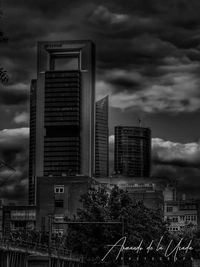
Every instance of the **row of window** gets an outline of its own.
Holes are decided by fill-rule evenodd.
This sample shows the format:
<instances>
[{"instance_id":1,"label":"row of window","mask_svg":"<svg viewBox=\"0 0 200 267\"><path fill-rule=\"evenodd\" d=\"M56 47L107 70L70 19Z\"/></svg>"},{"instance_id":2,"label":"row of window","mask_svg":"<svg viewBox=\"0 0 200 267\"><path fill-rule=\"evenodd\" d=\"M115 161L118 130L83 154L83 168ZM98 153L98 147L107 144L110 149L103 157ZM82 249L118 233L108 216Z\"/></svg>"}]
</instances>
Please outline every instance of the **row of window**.
<instances>
[{"instance_id":1,"label":"row of window","mask_svg":"<svg viewBox=\"0 0 200 267\"><path fill-rule=\"evenodd\" d=\"M168 231L173 232L184 230L184 229L188 227L186 226L180 226L179 228L177 227L167 227ZM196 227L192 225L192 228L194 228ZM190 227L191 227L191 226L190 225Z\"/></svg>"},{"instance_id":2,"label":"row of window","mask_svg":"<svg viewBox=\"0 0 200 267\"><path fill-rule=\"evenodd\" d=\"M76 102L80 100L80 98L76 96L72 97L73 96L69 97L61 97L63 96L58 97L54 98L56 97L46 98L45 99L45 104L50 102L51 104L53 98L54 103L61 102L74 102L72 101Z\"/></svg>"},{"instance_id":3,"label":"row of window","mask_svg":"<svg viewBox=\"0 0 200 267\"><path fill-rule=\"evenodd\" d=\"M46 167L45 165L44 170L44 171L48 172L46 171L49 171L51 175L53 173L51 172L60 173L62 171L66 172L70 172L68 171L71 170L77 173L78 171L78 169L79 165L78 167L75 161L74 163L72 162L71 164L67 164L64 166L63 167L59 166L51 166L47 167L49 166Z\"/></svg>"},{"instance_id":4,"label":"row of window","mask_svg":"<svg viewBox=\"0 0 200 267\"><path fill-rule=\"evenodd\" d=\"M71 91L66 91L66 88L64 92L64 90L61 90L60 92L53 90L50 91L50 90L47 92L45 92L45 98L52 98L56 96L56 97L65 96L67 97L72 96L79 96L80 94L79 90L73 91L69 90Z\"/></svg>"},{"instance_id":5,"label":"row of window","mask_svg":"<svg viewBox=\"0 0 200 267\"><path fill-rule=\"evenodd\" d=\"M64 185L55 185L54 188L54 193L64 193Z\"/></svg>"},{"instance_id":6,"label":"row of window","mask_svg":"<svg viewBox=\"0 0 200 267\"><path fill-rule=\"evenodd\" d=\"M57 107L59 108L55 107L51 107L53 108L45 108L45 112L49 112L50 110L50 112L55 111L53 112L60 111L79 111L79 108L77 107Z\"/></svg>"},{"instance_id":7,"label":"row of window","mask_svg":"<svg viewBox=\"0 0 200 267\"><path fill-rule=\"evenodd\" d=\"M55 83L55 80L54 83L46 83L45 86L45 90L51 88L57 88L61 87L62 88L66 87L75 89L80 88L80 84L77 80L77 83L76 81L72 82L67 82Z\"/></svg>"},{"instance_id":8,"label":"row of window","mask_svg":"<svg viewBox=\"0 0 200 267\"><path fill-rule=\"evenodd\" d=\"M46 103L45 108L46 110L46 108L55 107L53 106L57 107L61 106L66 107L66 102L55 102L57 103L51 102L53 103ZM67 105L68 107L72 106L70 107L79 107L79 105L78 101L74 102L73 100L72 102L68 102Z\"/></svg>"},{"instance_id":9,"label":"row of window","mask_svg":"<svg viewBox=\"0 0 200 267\"><path fill-rule=\"evenodd\" d=\"M56 156L61 157L66 156L70 156L70 157L74 155L76 156L77 155L79 156L78 150L79 152L79 150L75 148L71 148L73 149L63 152L58 152L52 151L46 152L45 150L45 156L44 156L46 160L50 159L47 157L51 157L51 158Z\"/></svg>"},{"instance_id":10,"label":"row of window","mask_svg":"<svg viewBox=\"0 0 200 267\"><path fill-rule=\"evenodd\" d=\"M52 116L62 116L60 115L64 116L68 116L73 115L79 116L80 113L77 111L72 111L74 112L68 111L53 112L55 111L51 112L45 112L45 116L49 117Z\"/></svg>"},{"instance_id":11,"label":"row of window","mask_svg":"<svg viewBox=\"0 0 200 267\"><path fill-rule=\"evenodd\" d=\"M79 136L75 137L68 136L70 137L66 136L68 137L45 137L45 140L46 144L50 144L46 142L48 141L52 143L56 142L54 141L60 141L58 142L65 141L71 141L69 142L74 141L75 141L79 140Z\"/></svg>"},{"instance_id":12,"label":"row of window","mask_svg":"<svg viewBox=\"0 0 200 267\"><path fill-rule=\"evenodd\" d=\"M179 230L178 227L168 227L168 231L170 231L175 232Z\"/></svg>"},{"instance_id":13,"label":"row of window","mask_svg":"<svg viewBox=\"0 0 200 267\"><path fill-rule=\"evenodd\" d=\"M59 161L55 162L56 161L46 161L45 159L44 164L44 166L45 170L53 168L59 168L66 167L64 168L69 169L74 168L79 166L80 164L79 160L77 158L73 158L72 160ZM62 168L61 170L63 170Z\"/></svg>"},{"instance_id":14,"label":"row of window","mask_svg":"<svg viewBox=\"0 0 200 267\"><path fill-rule=\"evenodd\" d=\"M78 78L80 77L63 77L65 78L59 77L54 77L53 79L49 78L51 79L46 78L45 81L47 83L51 83L49 84L53 83L58 82L56 83L67 82L65 81L69 82L67 81L71 82L75 82L80 79Z\"/></svg>"},{"instance_id":15,"label":"row of window","mask_svg":"<svg viewBox=\"0 0 200 267\"><path fill-rule=\"evenodd\" d=\"M48 78L54 78L52 79L63 77L75 77L80 76L80 72L76 71L77 72L55 72L57 73L53 72L49 72L51 73L46 72L45 77Z\"/></svg>"},{"instance_id":16,"label":"row of window","mask_svg":"<svg viewBox=\"0 0 200 267\"><path fill-rule=\"evenodd\" d=\"M68 148L69 147L79 147L79 139L78 136L76 142L73 141L75 140L68 141L54 142L52 139L52 142L45 142L44 146L46 147L44 148L51 147L58 147L56 146L60 147L59 146Z\"/></svg>"},{"instance_id":17,"label":"row of window","mask_svg":"<svg viewBox=\"0 0 200 267\"><path fill-rule=\"evenodd\" d=\"M197 221L197 215L182 215L180 216L168 217L168 221L174 222L183 221Z\"/></svg>"},{"instance_id":18,"label":"row of window","mask_svg":"<svg viewBox=\"0 0 200 267\"><path fill-rule=\"evenodd\" d=\"M68 154L64 156L55 156L55 158L53 154L50 158L48 155L48 158L45 154L45 160L44 158L45 163L49 162L49 164L58 165L58 163L59 161L59 165L64 165L67 160L67 162L77 160L80 158L78 154L76 155L72 155Z\"/></svg>"},{"instance_id":19,"label":"row of window","mask_svg":"<svg viewBox=\"0 0 200 267\"><path fill-rule=\"evenodd\" d=\"M79 126L80 124L78 120L77 121L71 120L73 121L69 121L63 122L62 121L56 122L47 122L45 123L45 127L48 126Z\"/></svg>"},{"instance_id":20,"label":"row of window","mask_svg":"<svg viewBox=\"0 0 200 267\"><path fill-rule=\"evenodd\" d=\"M196 210L196 206L194 205L190 205L192 206L187 206L187 208L185 207L186 208L180 207L179 206L179 210ZM167 206L166 209L167 212L173 212L173 208L175 207L172 206Z\"/></svg>"},{"instance_id":21,"label":"row of window","mask_svg":"<svg viewBox=\"0 0 200 267\"><path fill-rule=\"evenodd\" d=\"M79 168L75 166L75 167L72 168L74 169L69 168L71 169L62 168L61 170L61 166L59 169L55 170L46 170L45 168L44 174L45 178L46 176L50 177L67 176L76 176L77 173L81 173L80 172Z\"/></svg>"},{"instance_id":22,"label":"row of window","mask_svg":"<svg viewBox=\"0 0 200 267\"><path fill-rule=\"evenodd\" d=\"M72 116L68 117L70 116L63 117L59 116L61 117L47 117L45 118L45 122L67 122L71 121L69 122L74 121L79 122L80 120L78 113L77 116Z\"/></svg>"}]
</instances>

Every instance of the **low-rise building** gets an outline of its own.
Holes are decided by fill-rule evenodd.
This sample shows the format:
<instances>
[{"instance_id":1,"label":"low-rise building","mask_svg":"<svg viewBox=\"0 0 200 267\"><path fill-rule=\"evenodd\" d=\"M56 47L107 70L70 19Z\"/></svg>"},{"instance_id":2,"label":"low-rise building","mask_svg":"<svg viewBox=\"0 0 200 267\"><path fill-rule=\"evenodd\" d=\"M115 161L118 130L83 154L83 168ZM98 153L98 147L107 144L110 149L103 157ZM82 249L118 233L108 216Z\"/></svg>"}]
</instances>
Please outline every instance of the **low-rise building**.
<instances>
[{"instance_id":1,"label":"low-rise building","mask_svg":"<svg viewBox=\"0 0 200 267\"><path fill-rule=\"evenodd\" d=\"M47 231L51 230L51 234L62 235L65 231L66 227L63 223L65 218L72 218L76 215L77 211L82 205L80 201L80 196L86 193L91 183L91 179L87 176L66 176L54 177L48 176L50 177L37 177L37 192L36 196L37 218L37 223L36 221L37 228L43 231Z\"/></svg>"},{"instance_id":2,"label":"low-rise building","mask_svg":"<svg viewBox=\"0 0 200 267\"><path fill-rule=\"evenodd\" d=\"M196 200L179 200L175 201L166 201L164 207L164 218L168 223L168 229L170 232L174 232L181 231L188 229L196 229L198 225L198 208Z\"/></svg>"},{"instance_id":3,"label":"low-rise building","mask_svg":"<svg viewBox=\"0 0 200 267\"><path fill-rule=\"evenodd\" d=\"M6 206L3 206L2 211L2 227L3 235L6 236L10 235L10 232L27 231L35 230L36 224L36 210L35 206L25 206L10 205Z\"/></svg>"},{"instance_id":4,"label":"low-rise building","mask_svg":"<svg viewBox=\"0 0 200 267\"><path fill-rule=\"evenodd\" d=\"M168 186L164 191L164 219L168 224L168 229L171 233L175 233L179 231L190 230L192 230L197 229L198 225L199 211L199 205L197 200L187 200L185 194L182 195L181 198L177 196L176 188Z\"/></svg>"},{"instance_id":5,"label":"low-rise building","mask_svg":"<svg viewBox=\"0 0 200 267\"><path fill-rule=\"evenodd\" d=\"M155 183L151 183L148 178L141 181L141 178L137 179L136 179L121 177L116 178L116 177L113 178L109 177L111 178L98 179L98 182L102 185L106 186L107 188L111 189L115 186L117 186L125 191L127 191L130 197L136 202L137 202L141 201L147 208L157 210L163 211L164 201L163 195L163 191L159 188L157 187Z\"/></svg>"}]
</instances>

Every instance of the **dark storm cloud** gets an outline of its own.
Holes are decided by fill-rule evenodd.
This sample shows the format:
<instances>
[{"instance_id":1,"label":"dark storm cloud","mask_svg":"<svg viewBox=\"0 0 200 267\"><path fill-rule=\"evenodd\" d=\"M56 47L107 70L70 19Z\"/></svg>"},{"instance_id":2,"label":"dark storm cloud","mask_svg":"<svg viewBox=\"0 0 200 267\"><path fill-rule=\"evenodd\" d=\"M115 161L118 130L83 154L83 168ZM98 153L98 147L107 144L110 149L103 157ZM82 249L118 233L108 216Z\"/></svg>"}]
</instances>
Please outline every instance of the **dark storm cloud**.
<instances>
[{"instance_id":1,"label":"dark storm cloud","mask_svg":"<svg viewBox=\"0 0 200 267\"><path fill-rule=\"evenodd\" d=\"M197 10L200 10L199 4L193 1L191 5L185 1L180 3L178 0L169 3L152 1L147 4L142 5L137 1L129 2L125 4L120 1L115 2L115 5L98 5L90 16L91 30L99 45L97 49L98 62L97 65L100 70L99 81L97 88L101 88L98 92L100 96L107 89L111 96L111 105L122 109L131 108L134 110L142 110L149 113L166 112L174 113L183 112L194 112L200 109L200 98L198 94L200 84L199 73L200 69L199 36L199 29L200 21ZM128 78L127 75L116 77L109 77L111 70L116 70L130 73ZM138 80L130 79L131 73L137 72L143 79ZM195 26L192 30L185 25L187 20ZM144 105L143 99L150 100ZM102 88L103 82L106 88ZM187 8L189 8L189 12L187 14ZM193 18L193 11L195 15Z\"/></svg>"},{"instance_id":2,"label":"dark storm cloud","mask_svg":"<svg viewBox=\"0 0 200 267\"><path fill-rule=\"evenodd\" d=\"M7 123L9 129L11 122L20 123L28 121L27 106L27 96L30 80L36 77L37 59L37 40L92 39L97 44L97 97L110 93L110 105L121 110L128 109L151 113L168 113L172 114L197 112L200 108L200 97L199 93L200 81L199 75L200 71L200 2L196 0L125 0L113 0L109 1L101 0L87 0L67 1L62 0L57 3L52 0L21 0L17 1L7 0L4 4L4 12L3 25L10 42L1 45L1 64L8 72L10 79L9 88L0 88L0 103L4 105L1 109L2 117L11 121ZM19 171L2 190L7 197L19 196L21 189L24 193L27 186L26 178L27 164L27 155L24 147L20 145L24 137L18 142L13 134L5 143L7 147L3 148L3 142L1 156L15 166ZM159 149L154 154L154 160L155 166L159 166L174 175L182 174L187 182L190 176L198 178L198 160L190 157L187 153L186 145L178 146L180 154L173 157L169 150L174 151L172 146L168 149L163 149L164 141L159 144ZM0 141L2 137L0 133Z\"/></svg>"},{"instance_id":3,"label":"dark storm cloud","mask_svg":"<svg viewBox=\"0 0 200 267\"><path fill-rule=\"evenodd\" d=\"M178 189L178 192L182 193L186 193L188 199L189 198L195 198L199 199L200 183L199 176L200 178L200 172L199 168L196 168L184 166L174 166L170 165L156 164L158 165L153 165L152 170L152 174L155 180L162 184L166 186L168 184L176 184Z\"/></svg>"},{"instance_id":4,"label":"dark storm cloud","mask_svg":"<svg viewBox=\"0 0 200 267\"><path fill-rule=\"evenodd\" d=\"M25 104L29 98L29 91L23 87L26 87L22 84L17 84L13 86L1 86L0 89L0 103L4 105L14 105Z\"/></svg>"},{"instance_id":5,"label":"dark storm cloud","mask_svg":"<svg viewBox=\"0 0 200 267\"><path fill-rule=\"evenodd\" d=\"M7 201L12 200L25 202L25 197L27 193L27 178L28 164L27 166L28 160L28 146L29 132L28 128L17 128L15 129L7 129L0 131L0 160L6 163L7 167L6 166L0 169L1 178L0 179L0 189L1 197Z\"/></svg>"},{"instance_id":6,"label":"dark storm cloud","mask_svg":"<svg viewBox=\"0 0 200 267\"><path fill-rule=\"evenodd\" d=\"M199 181L200 173L200 143L190 143L184 144L167 141L158 138L154 138L152 141L152 160L153 162L152 175L158 179L163 181L165 184L171 181L176 181L178 185L179 190L186 193L191 197L198 197L198 193L200 189L200 179ZM191 191L193 193L191 196Z\"/></svg>"},{"instance_id":7,"label":"dark storm cloud","mask_svg":"<svg viewBox=\"0 0 200 267\"><path fill-rule=\"evenodd\" d=\"M127 71L118 69L114 69L112 70L107 72L104 77L105 77L106 82L110 84L114 89L115 94L118 90L118 92L127 91L125 92L139 90L141 85L144 81L145 77L141 76L141 75L139 72L135 71Z\"/></svg>"}]
</instances>

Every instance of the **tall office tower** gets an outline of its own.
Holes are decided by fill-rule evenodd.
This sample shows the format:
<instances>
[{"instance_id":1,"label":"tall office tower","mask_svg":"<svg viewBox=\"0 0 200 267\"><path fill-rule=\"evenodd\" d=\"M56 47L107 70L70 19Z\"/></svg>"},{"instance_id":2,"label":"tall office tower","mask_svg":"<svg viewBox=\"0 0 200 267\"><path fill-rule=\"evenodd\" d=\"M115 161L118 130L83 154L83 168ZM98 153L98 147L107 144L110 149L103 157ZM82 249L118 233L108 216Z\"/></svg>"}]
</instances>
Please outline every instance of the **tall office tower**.
<instances>
[{"instance_id":1,"label":"tall office tower","mask_svg":"<svg viewBox=\"0 0 200 267\"><path fill-rule=\"evenodd\" d=\"M35 147L36 141L36 94L37 82L36 80L32 80L31 82L30 91L30 129L29 148L29 202L30 204L34 204L35 192L35 153L36 145Z\"/></svg>"},{"instance_id":2,"label":"tall office tower","mask_svg":"<svg viewBox=\"0 0 200 267\"><path fill-rule=\"evenodd\" d=\"M38 42L38 56L37 79L36 102L36 132L35 145L36 145L34 158L35 162L33 174L37 177L48 176L66 176L81 175L92 176L94 165L94 134L95 136L94 121L95 93L95 49L94 44L90 41L70 41ZM32 197L29 204L34 204L35 201ZM32 188L36 188L33 184Z\"/></svg>"},{"instance_id":3,"label":"tall office tower","mask_svg":"<svg viewBox=\"0 0 200 267\"><path fill-rule=\"evenodd\" d=\"M149 128L138 127L124 126L116 126L115 129L115 153L114 166L116 174L121 174L126 176L137 177L149 177L151 168L151 132Z\"/></svg>"},{"instance_id":4,"label":"tall office tower","mask_svg":"<svg viewBox=\"0 0 200 267\"><path fill-rule=\"evenodd\" d=\"M109 135L108 122L108 96L107 96L97 102L96 103L96 118L95 139L95 177L107 177L109 174L109 156L108 139Z\"/></svg>"}]
</instances>

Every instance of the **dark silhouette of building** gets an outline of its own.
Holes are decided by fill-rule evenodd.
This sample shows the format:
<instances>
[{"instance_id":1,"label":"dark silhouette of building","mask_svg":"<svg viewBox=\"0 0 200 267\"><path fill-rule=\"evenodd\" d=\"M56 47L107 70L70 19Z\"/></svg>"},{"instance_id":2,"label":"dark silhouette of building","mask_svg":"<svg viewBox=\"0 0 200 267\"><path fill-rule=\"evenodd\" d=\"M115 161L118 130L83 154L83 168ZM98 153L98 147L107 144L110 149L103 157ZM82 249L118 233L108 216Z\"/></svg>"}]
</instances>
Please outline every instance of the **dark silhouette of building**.
<instances>
[{"instance_id":1,"label":"dark silhouette of building","mask_svg":"<svg viewBox=\"0 0 200 267\"><path fill-rule=\"evenodd\" d=\"M96 102L96 118L95 139L95 176L98 177L107 177L109 174L109 151L108 140L109 136L108 119L108 96L107 96Z\"/></svg>"},{"instance_id":2,"label":"dark silhouette of building","mask_svg":"<svg viewBox=\"0 0 200 267\"><path fill-rule=\"evenodd\" d=\"M31 82L30 95L30 129L29 148L29 202L30 204L34 204L35 194L35 160L36 140L36 92L37 82L36 80L32 80Z\"/></svg>"},{"instance_id":3,"label":"dark silhouette of building","mask_svg":"<svg viewBox=\"0 0 200 267\"><path fill-rule=\"evenodd\" d=\"M149 128L138 127L128 126L116 126L115 129L115 154L114 163L115 173L133 177L150 177L151 161L151 132Z\"/></svg>"},{"instance_id":4,"label":"dark silhouette of building","mask_svg":"<svg viewBox=\"0 0 200 267\"><path fill-rule=\"evenodd\" d=\"M52 224L54 222L61 223L57 225L53 225L52 234L62 235L67 228L62 223L67 218L73 218L74 215L76 215L77 209L82 207L80 200L81 195L85 194L90 186L92 177L91 179L87 176L71 176L67 177L37 177L37 203L36 207L37 213L37 228L47 232L49 225L49 220L52 220Z\"/></svg>"},{"instance_id":5,"label":"dark silhouette of building","mask_svg":"<svg viewBox=\"0 0 200 267\"><path fill-rule=\"evenodd\" d=\"M95 130L94 125L95 91L95 48L93 42L87 41L67 41L45 42L38 42L38 49L37 86L35 81L32 85L33 91L31 99L31 117L32 123L30 129L30 134L31 138L30 145L30 160L29 183L29 204L35 204L35 181L36 177L46 177L51 176L55 177L62 176L68 177L78 175L92 176L94 172L94 142Z\"/></svg>"}]
</instances>

